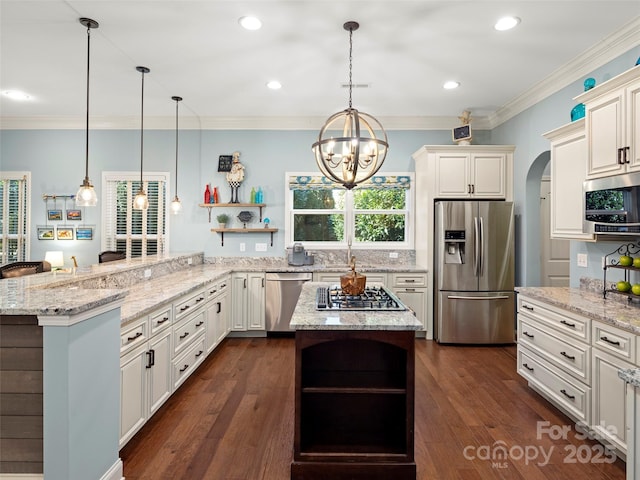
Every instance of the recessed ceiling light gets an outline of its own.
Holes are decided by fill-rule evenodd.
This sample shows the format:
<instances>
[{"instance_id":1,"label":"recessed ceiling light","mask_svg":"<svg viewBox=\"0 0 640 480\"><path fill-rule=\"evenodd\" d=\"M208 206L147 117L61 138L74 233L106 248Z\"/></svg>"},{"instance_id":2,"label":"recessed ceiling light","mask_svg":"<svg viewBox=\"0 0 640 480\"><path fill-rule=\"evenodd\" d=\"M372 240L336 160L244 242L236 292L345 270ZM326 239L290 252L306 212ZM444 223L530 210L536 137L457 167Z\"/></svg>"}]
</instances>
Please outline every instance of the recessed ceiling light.
<instances>
[{"instance_id":1,"label":"recessed ceiling light","mask_svg":"<svg viewBox=\"0 0 640 480\"><path fill-rule=\"evenodd\" d=\"M24 92L16 90L7 90L9 91L4 91L1 93L5 96L14 100L21 101L30 100L32 97L28 94Z\"/></svg>"},{"instance_id":2,"label":"recessed ceiling light","mask_svg":"<svg viewBox=\"0 0 640 480\"><path fill-rule=\"evenodd\" d=\"M495 30L502 31L508 30L513 28L520 23L521 19L517 17L507 16L509 17L504 17L498 20L494 26Z\"/></svg>"},{"instance_id":3,"label":"recessed ceiling light","mask_svg":"<svg viewBox=\"0 0 640 480\"><path fill-rule=\"evenodd\" d=\"M261 28L262 22L257 17L249 16L244 16L239 19L240 25L244 28L248 30L257 30Z\"/></svg>"},{"instance_id":4,"label":"recessed ceiling light","mask_svg":"<svg viewBox=\"0 0 640 480\"><path fill-rule=\"evenodd\" d=\"M460 83L456 81L448 81L443 84L443 88L446 89L455 89L459 87L460 85Z\"/></svg>"},{"instance_id":5,"label":"recessed ceiling light","mask_svg":"<svg viewBox=\"0 0 640 480\"><path fill-rule=\"evenodd\" d=\"M269 89L276 90L280 89L282 86L282 85L279 81L275 80L271 80L273 81L270 81L266 84Z\"/></svg>"}]
</instances>

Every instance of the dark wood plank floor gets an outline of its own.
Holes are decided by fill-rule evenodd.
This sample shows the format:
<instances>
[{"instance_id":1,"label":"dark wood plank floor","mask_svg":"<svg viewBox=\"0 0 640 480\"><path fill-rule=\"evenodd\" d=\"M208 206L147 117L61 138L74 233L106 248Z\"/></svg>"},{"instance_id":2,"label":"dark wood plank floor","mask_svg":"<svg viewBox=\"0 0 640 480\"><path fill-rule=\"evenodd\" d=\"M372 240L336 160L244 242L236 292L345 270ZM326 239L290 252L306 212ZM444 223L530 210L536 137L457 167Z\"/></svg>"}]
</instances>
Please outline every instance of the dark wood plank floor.
<instances>
[{"instance_id":1,"label":"dark wood plank floor","mask_svg":"<svg viewBox=\"0 0 640 480\"><path fill-rule=\"evenodd\" d=\"M428 340L416 340L415 457L419 480L481 479L572 480L583 477L592 480L624 480L625 465L620 459L610 463L597 442L577 438L574 423L530 389L516 371L515 347L488 347L442 346ZM284 480L288 478L293 446L294 340L290 338L227 339L201 366L121 451L125 477L129 480L200 480ZM552 435L542 432L538 422L545 422L554 434L565 428L567 435Z\"/></svg>"}]
</instances>

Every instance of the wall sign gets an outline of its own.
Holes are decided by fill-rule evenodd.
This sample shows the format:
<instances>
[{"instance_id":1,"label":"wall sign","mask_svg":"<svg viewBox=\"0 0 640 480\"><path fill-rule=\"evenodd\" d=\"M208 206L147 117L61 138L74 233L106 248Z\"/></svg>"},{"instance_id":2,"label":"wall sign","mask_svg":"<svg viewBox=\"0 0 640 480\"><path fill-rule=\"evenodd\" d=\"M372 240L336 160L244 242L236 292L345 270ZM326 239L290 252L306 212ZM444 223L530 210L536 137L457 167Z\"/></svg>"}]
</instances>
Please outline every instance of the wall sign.
<instances>
[{"instance_id":1,"label":"wall sign","mask_svg":"<svg viewBox=\"0 0 640 480\"><path fill-rule=\"evenodd\" d=\"M218 172L230 172L232 167L233 156L231 155L220 155L219 158L218 168Z\"/></svg>"}]
</instances>

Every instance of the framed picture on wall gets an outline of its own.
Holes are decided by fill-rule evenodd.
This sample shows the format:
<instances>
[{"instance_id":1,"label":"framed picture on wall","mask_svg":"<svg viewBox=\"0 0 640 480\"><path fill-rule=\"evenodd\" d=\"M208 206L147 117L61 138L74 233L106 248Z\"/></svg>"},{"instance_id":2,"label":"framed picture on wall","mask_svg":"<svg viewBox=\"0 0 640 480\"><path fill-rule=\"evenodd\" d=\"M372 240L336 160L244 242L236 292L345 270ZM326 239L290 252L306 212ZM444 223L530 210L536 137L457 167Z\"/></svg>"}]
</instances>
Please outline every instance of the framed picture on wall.
<instances>
[{"instance_id":1,"label":"framed picture on wall","mask_svg":"<svg viewBox=\"0 0 640 480\"><path fill-rule=\"evenodd\" d=\"M81 220L82 218L82 214L81 210L77 209L72 209L74 210L67 210L66 212L67 216L67 220Z\"/></svg>"},{"instance_id":2,"label":"framed picture on wall","mask_svg":"<svg viewBox=\"0 0 640 480\"><path fill-rule=\"evenodd\" d=\"M54 227L44 226L42 227L37 227L37 235L39 240L55 240L55 236Z\"/></svg>"},{"instance_id":3,"label":"framed picture on wall","mask_svg":"<svg viewBox=\"0 0 640 480\"><path fill-rule=\"evenodd\" d=\"M72 227L57 227L56 231L57 233L57 237L55 237L59 240L73 240L74 236L74 228Z\"/></svg>"},{"instance_id":4,"label":"framed picture on wall","mask_svg":"<svg viewBox=\"0 0 640 480\"><path fill-rule=\"evenodd\" d=\"M62 220L62 210L58 209L51 209L47 211L47 217L49 221L58 221Z\"/></svg>"},{"instance_id":5,"label":"framed picture on wall","mask_svg":"<svg viewBox=\"0 0 640 480\"><path fill-rule=\"evenodd\" d=\"M93 238L93 227L77 227L76 230L76 240L92 240Z\"/></svg>"}]
</instances>

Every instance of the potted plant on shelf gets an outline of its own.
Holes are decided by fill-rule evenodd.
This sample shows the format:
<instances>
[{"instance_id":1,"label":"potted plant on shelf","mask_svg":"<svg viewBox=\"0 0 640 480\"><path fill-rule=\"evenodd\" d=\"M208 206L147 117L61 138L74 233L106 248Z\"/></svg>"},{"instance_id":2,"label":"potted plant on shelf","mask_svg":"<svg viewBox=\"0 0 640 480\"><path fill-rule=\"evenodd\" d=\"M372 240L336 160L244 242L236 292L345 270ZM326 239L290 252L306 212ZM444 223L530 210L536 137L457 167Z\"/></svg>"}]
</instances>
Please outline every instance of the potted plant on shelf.
<instances>
[{"instance_id":1,"label":"potted plant on shelf","mask_svg":"<svg viewBox=\"0 0 640 480\"><path fill-rule=\"evenodd\" d=\"M216 216L216 218L219 224L219 228L224 229L230 218L229 215L225 214L226 213L222 213Z\"/></svg>"}]
</instances>

